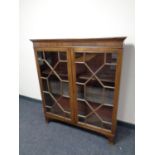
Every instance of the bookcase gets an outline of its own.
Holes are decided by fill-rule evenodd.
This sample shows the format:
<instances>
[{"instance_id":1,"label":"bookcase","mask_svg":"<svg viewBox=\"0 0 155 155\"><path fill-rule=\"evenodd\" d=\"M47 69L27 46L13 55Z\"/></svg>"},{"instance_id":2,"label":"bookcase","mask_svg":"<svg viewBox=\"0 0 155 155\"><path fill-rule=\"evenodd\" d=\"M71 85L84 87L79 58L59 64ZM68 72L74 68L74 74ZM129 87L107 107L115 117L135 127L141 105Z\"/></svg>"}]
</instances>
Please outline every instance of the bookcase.
<instances>
[{"instance_id":1,"label":"bookcase","mask_svg":"<svg viewBox=\"0 0 155 155\"><path fill-rule=\"evenodd\" d=\"M121 69L123 46L123 42L126 37L116 37L114 38L102 38L80 39L40 39L32 40L34 49L35 57L40 88L42 99L43 110L46 122L53 120L63 122L89 130L96 132L108 138L110 142L114 142L115 135L116 131L117 121L117 115L118 103Z\"/></svg>"}]
</instances>

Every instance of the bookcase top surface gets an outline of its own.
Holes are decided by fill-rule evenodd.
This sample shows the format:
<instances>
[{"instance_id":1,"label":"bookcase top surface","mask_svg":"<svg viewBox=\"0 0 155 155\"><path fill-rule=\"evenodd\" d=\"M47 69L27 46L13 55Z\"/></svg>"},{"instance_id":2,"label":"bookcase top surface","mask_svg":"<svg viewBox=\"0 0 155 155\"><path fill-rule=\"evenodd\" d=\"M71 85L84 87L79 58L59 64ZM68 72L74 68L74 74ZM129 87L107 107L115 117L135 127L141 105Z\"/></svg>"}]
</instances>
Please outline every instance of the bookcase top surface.
<instances>
[{"instance_id":1,"label":"bookcase top surface","mask_svg":"<svg viewBox=\"0 0 155 155\"><path fill-rule=\"evenodd\" d=\"M126 37L115 37L111 38L85 38L79 39L81 38L75 39L44 39L32 39L34 49L35 48L43 48L62 47L66 47L70 48L74 47L94 47L111 48L123 48L123 41L124 41Z\"/></svg>"},{"instance_id":2,"label":"bookcase top surface","mask_svg":"<svg viewBox=\"0 0 155 155\"><path fill-rule=\"evenodd\" d=\"M122 37L113 37L99 38L67 38L53 39L29 39L33 42L64 42L62 41L67 42L74 42L78 41L79 42L91 41L95 42L94 41L98 42L96 41L123 41L127 38L124 36Z\"/></svg>"}]
</instances>

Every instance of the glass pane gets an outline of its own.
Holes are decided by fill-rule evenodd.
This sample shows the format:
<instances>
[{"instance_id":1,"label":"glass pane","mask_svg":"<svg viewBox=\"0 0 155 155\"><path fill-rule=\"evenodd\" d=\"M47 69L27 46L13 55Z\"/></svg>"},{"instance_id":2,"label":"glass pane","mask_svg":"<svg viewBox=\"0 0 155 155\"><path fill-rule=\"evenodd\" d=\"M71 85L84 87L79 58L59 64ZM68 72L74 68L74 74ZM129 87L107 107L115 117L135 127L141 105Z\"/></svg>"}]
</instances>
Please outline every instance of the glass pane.
<instances>
[{"instance_id":1,"label":"glass pane","mask_svg":"<svg viewBox=\"0 0 155 155\"><path fill-rule=\"evenodd\" d=\"M49 66L47 61L45 61L45 59L43 57L43 52L37 52L38 58L38 62L40 69L40 73L42 77L47 77L51 70L50 65Z\"/></svg>"},{"instance_id":2,"label":"glass pane","mask_svg":"<svg viewBox=\"0 0 155 155\"><path fill-rule=\"evenodd\" d=\"M43 52L42 51L38 51L37 53L38 59L38 61L43 59Z\"/></svg>"},{"instance_id":3,"label":"glass pane","mask_svg":"<svg viewBox=\"0 0 155 155\"><path fill-rule=\"evenodd\" d=\"M54 51L50 52L44 52L45 54L45 59L52 67L56 67L55 66L58 62L58 52L52 52Z\"/></svg>"},{"instance_id":4,"label":"glass pane","mask_svg":"<svg viewBox=\"0 0 155 155\"><path fill-rule=\"evenodd\" d=\"M87 66L88 64L88 67L93 71L91 72L96 72L98 68L99 69L104 63L105 59L105 54L103 53L86 53L85 56L85 62Z\"/></svg>"},{"instance_id":5,"label":"glass pane","mask_svg":"<svg viewBox=\"0 0 155 155\"><path fill-rule=\"evenodd\" d=\"M42 79L42 83L43 91L48 91L48 80L46 79Z\"/></svg>"},{"instance_id":6,"label":"glass pane","mask_svg":"<svg viewBox=\"0 0 155 155\"><path fill-rule=\"evenodd\" d=\"M42 85L45 101L46 106L46 111L54 114L69 118L71 118L70 102L69 91L69 85L68 76L67 63L66 59L67 57L66 52L53 51L49 51L41 52L43 51L39 51L37 52L38 56L38 62L39 64L41 77L40 77L42 81Z\"/></svg>"},{"instance_id":7,"label":"glass pane","mask_svg":"<svg viewBox=\"0 0 155 155\"><path fill-rule=\"evenodd\" d=\"M117 61L117 53L107 53L106 56L106 63L116 63Z\"/></svg>"},{"instance_id":8,"label":"glass pane","mask_svg":"<svg viewBox=\"0 0 155 155\"><path fill-rule=\"evenodd\" d=\"M58 62L60 63L56 66L55 70L61 79L62 80L68 80L68 73L67 66L67 62Z\"/></svg>"},{"instance_id":9,"label":"glass pane","mask_svg":"<svg viewBox=\"0 0 155 155\"><path fill-rule=\"evenodd\" d=\"M67 60L67 57L65 52L59 52L60 60Z\"/></svg>"},{"instance_id":10,"label":"glass pane","mask_svg":"<svg viewBox=\"0 0 155 155\"><path fill-rule=\"evenodd\" d=\"M102 126L102 122L101 121L97 116L97 115L93 113L93 114L88 116L86 120L86 123L96 126L101 127Z\"/></svg>"},{"instance_id":11,"label":"glass pane","mask_svg":"<svg viewBox=\"0 0 155 155\"><path fill-rule=\"evenodd\" d=\"M84 53L76 53L75 58L75 62L83 62L84 60Z\"/></svg>"},{"instance_id":12,"label":"glass pane","mask_svg":"<svg viewBox=\"0 0 155 155\"><path fill-rule=\"evenodd\" d=\"M96 75L100 80L104 86L109 86L114 87L115 85L115 78L116 66L114 65L104 65L97 73Z\"/></svg>"},{"instance_id":13,"label":"glass pane","mask_svg":"<svg viewBox=\"0 0 155 155\"><path fill-rule=\"evenodd\" d=\"M62 82L62 95L65 96L69 97L69 83L67 82Z\"/></svg>"},{"instance_id":14,"label":"glass pane","mask_svg":"<svg viewBox=\"0 0 155 155\"><path fill-rule=\"evenodd\" d=\"M88 79L88 78L92 76L92 74L89 70L85 65L85 64L76 63L76 82L79 83L85 83Z\"/></svg>"},{"instance_id":15,"label":"glass pane","mask_svg":"<svg viewBox=\"0 0 155 155\"><path fill-rule=\"evenodd\" d=\"M63 108L65 112L70 112L71 111L70 108L69 102L70 98L65 97L61 97L58 101L59 103Z\"/></svg>"},{"instance_id":16,"label":"glass pane","mask_svg":"<svg viewBox=\"0 0 155 155\"><path fill-rule=\"evenodd\" d=\"M75 55L76 77L76 81L78 108L78 116L79 122L83 122L92 125L111 130L112 118L112 114L114 98L115 77L116 67L117 57L117 53L76 53L75 51Z\"/></svg>"},{"instance_id":17,"label":"glass pane","mask_svg":"<svg viewBox=\"0 0 155 155\"><path fill-rule=\"evenodd\" d=\"M46 105L45 108L46 106L46 111L49 112L51 112L58 115L64 116L65 114L59 105L58 103L57 105L57 103L52 95L48 93L44 93L45 103L46 101Z\"/></svg>"},{"instance_id":18,"label":"glass pane","mask_svg":"<svg viewBox=\"0 0 155 155\"><path fill-rule=\"evenodd\" d=\"M112 107L102 106L97 110L96 109L96 113L102 118L103 122L105 121L110 122L112 121ZM97 107L96 104L95 106Z\"/></svg>"},{"instance_id":19,"label":"glass pane","mask_svg":"<svg viewBox=\"0 0 155 155\"><path fill-rule=\"evenodd\" d=\"M91 79L85 86L85 98L87 101L103 104L108 104L112 105L113 103L114 91L111 89L104 88L99 82L98 80Z\"/></svg>"},{"instance_id":20,"label":"glass pane","mask_svg":"<svg viewBox=\"0 0 155 155\"><path fill-rule=\"evenodd\" d=\"M84 99L84 85L77 84L76 87L77 85L77 98Z\"/></svg>"},{"instance_id":21,"label":"glass pane","mask_svg":"<svg viewBox=\"0 0 155 155\"><path fill-rule=\"evenodd\" d=\"M83 122L85 122L86 117L91 111L91 110L87 104L86 103L86 102L78 100L78 115L79 119Z\"/></svg>"},{"instance_id":22,"label":"glass pane","mask_svg":"<svg viewBox=\"0 0 155 155\"><path fill-rule=\"evenodd\" d=\"M55 102L52 97L51 97L49 93L44 93L44 95L47 107L51 107L50 108L55 104Z\"/></svg>"},{"instance_id":23,"label":"glass pane","mask_svg":"<svg viewBox=\"0 0 155 155\"><path fill-rule=\"evenodd\" d=\"M49 91L53 94L56 99L59 99L61 95L61 81L60 80L56 75L52 74L48 79L49 83Z\"/></svg>"}]
</instances>

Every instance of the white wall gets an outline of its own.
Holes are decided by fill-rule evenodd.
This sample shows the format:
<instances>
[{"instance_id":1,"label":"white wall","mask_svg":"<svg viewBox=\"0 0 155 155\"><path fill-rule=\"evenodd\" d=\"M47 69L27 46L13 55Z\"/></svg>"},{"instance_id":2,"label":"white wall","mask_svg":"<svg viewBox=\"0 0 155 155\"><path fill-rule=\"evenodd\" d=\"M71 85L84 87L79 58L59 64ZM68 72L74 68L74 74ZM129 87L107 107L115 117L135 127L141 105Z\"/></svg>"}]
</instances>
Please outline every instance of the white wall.
<instances>
[{"instance_id":1,"label":"white wall","mask_svg":"<svg viewBox=\"0 0 155 155\"><path fill-rule=\"evenodd\" d=\"M40 95L39 86L36 69L32 44L29 39L66 38L79 38L106 37L123 36L127 36L125 43L124 56L122 72L120 92L119 106L118 115L118 119L127 122L134 123L135 110L134 81L134 75L135 77L134 68L135 67L134 56L134 0L20 0L20 82L20 94L23 95L38 99L41 99Z\"/></svg>"}]
</instances>

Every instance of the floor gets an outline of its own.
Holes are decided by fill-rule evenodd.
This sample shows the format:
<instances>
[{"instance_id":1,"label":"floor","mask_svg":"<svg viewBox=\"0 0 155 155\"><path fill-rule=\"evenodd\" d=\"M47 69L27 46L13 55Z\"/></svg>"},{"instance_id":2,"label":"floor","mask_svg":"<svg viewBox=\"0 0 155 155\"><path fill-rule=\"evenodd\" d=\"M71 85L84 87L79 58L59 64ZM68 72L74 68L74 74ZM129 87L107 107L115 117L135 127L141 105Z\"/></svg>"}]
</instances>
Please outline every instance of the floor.
<instances>
[{"instance_id":1,"label":"floor","mask_svg":"<svg viewBox=\"0 0 155 155\"><path fill-rule=\"evenodd\" d=\"M19 155L135 155L135 129L130 129L126 127L118 126L117 134L116 139L116 144L113 145L108 143L108 140L102 136L84 130L60 123L56 122L51 122L48 124L45 123L42 111L42 107L40 103L35 101L31 101L24 98L20 97L19 101L20 121L20 130L19 137L20 135Z\"/></svg>"}]
</instances>

